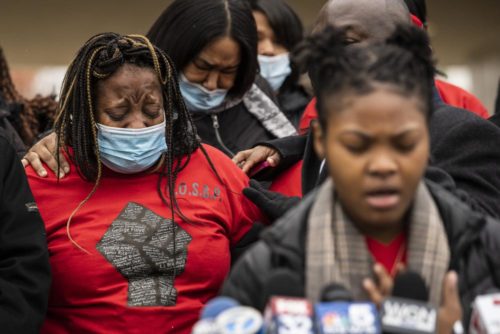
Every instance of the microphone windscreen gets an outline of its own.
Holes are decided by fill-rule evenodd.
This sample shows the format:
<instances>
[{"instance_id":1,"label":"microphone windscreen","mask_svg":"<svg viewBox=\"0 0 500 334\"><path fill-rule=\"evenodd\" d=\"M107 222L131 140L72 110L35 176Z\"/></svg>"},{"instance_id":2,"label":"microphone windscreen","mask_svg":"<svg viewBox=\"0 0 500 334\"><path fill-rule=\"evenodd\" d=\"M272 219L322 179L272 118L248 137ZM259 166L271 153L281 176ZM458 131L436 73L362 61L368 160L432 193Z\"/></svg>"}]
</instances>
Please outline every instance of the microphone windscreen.
<instances>
[{"instance_id":1,"label":"microphone windscreen","mask_svg":"<svg viewBox=\"0 0 500 334\"><path fill-rule=\"evenodd\" d=\"M427 302L429 298L429 292L425 282L423 278L417 273L410 271L406 271L399 274L395 277L394 284L392 292L392 296L395 297L419 301Z\"/></svg>"},{"instance_id":2,"label":"microphone windscreen","mask_svg":"<svg viewBox=\"0 0 500 334\"><path fill-rule=\"evenodd\" d=\"M344 301L349 302L353 301L353 297L351 292L347 290L344 286L336 283L331 283L323 288L321 295L321 302L329 302Z\"/></svg>"},{"instance_id":3,"label":"microphone windscreen","mask_svg":"<svg viewBox=\"0 0 500 334\"><path fill-rule=\"evenodd\" d=\"M297 297L298 298L304 297L304 287L299 275L288 269L283 268L279 268L272 271L268 276L263 287L261 303L258 310L263 311L270 297L275 296Z\"/></svg>"},{"instance_id":4,"label":"microphone windscreen","mask_svg":"<svg viewBox=\"0 0 500 334\"><path fill-rule=\"evenodd\" d=\"M234 307L240 306L239 302L232 298L226 297L216 297L207 303L202 310L200 319L213 319L215 318L224 311Z\"/></svg>"}]
</instances>

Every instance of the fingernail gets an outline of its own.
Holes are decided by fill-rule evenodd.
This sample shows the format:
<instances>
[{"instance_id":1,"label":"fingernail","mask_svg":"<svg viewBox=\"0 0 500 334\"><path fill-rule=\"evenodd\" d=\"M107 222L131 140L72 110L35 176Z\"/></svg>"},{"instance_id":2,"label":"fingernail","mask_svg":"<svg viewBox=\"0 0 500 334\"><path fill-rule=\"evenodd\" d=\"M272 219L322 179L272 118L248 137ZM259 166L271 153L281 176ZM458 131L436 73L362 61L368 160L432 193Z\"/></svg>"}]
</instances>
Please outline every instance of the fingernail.
<instances>
[{"instance_id":1,"label":"fingernail","mask_svg":"<svg viewBox=\"0 0 500 334\"><path fill-rule=\"evenodd\" d=\"M458 281L458 276L456 272L455 271L451 271L449 274L449 279L452 284L456 284Z\"/></svg>"},{"instance_id":2,"label":"fingernail","mask_svg":"<svg viewBox=\"0 0 500 334\"><path fill-rule=\"evenodd\" d=\"M65 173L61 171L60 170L59 177L59 178L63 178L65 175Z\"/></svg>"},{"instance_id":3,"label":"fingernail","mask_svg":"<svg viewBox=\"0 0 500 334\"><path fill-rule=\"evenodd\" d=\"M43 178L44 177L47 176L47 172L44 170L42 170L40 174Z\"/></svg>"},{"instance_id":4,"label":"fingernail","mask_svg":"<svg viewBox=\"0 0 500 334\"><path fill-rule=\"evenodd\" d=\"M70 170L69 167L65 166L63 169L65 173L69 173Z\"/></svg>"},{"instance_id":5,"label":"fingernail","mask_svg":"<svg viewBox=\"0 0 500 334\"><path fill-rule=\"evenodd\" d=\"M371 284L369 279L364 279L362 283L364 287L364 288L368 289L369 288Z\"/></svg>"}]
</instances>

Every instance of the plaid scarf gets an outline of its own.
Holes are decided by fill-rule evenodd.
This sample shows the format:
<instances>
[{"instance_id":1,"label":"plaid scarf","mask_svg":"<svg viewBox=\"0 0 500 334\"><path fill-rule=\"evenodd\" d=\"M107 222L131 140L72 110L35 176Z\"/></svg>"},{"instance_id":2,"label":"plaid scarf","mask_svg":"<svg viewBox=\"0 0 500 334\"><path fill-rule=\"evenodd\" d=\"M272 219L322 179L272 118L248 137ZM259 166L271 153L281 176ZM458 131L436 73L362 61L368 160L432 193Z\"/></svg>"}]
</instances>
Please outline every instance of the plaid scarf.
<instances>
[{"instance_id":1,"label":"plaid scarf","mask_svg":"<svg viewBox=\"0 0 500 334\"><path fill-rule=\"evenodd\" d=\"M313 301L318 301L323 287L331 283L338 283L350 290L356 300L367 300L368 296L362 286L362 281L366 278L375 279L372 268L374 264L373 259L367 248L364 237L355 226L344 214L340 204L334 193L334 186L330 178L320 189L316 200L311 210L308 221L308 229L306 239L306 297ZM437 208L423 181L418 187L409 219L407 268L421 275L429 288L429 301L435 305L440 305L443 279L448 269L450 254L447 237Z\"/></svg>"}]
</instances>

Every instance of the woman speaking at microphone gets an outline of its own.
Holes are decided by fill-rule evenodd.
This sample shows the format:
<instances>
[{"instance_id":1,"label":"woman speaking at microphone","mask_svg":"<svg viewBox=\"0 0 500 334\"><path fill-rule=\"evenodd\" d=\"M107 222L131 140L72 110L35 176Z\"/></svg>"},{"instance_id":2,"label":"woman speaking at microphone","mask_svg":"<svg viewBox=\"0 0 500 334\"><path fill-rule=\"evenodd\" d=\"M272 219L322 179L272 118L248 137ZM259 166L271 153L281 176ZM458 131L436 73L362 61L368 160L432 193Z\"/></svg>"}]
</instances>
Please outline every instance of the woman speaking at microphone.
<instances>
[{"instance_id":1,"label":"woman speaking at microphone","mask_svg":"<svg viewBox=\"0 0 500 334\"><path fill-rule=\"evenodd\" d=\"M297 49L296 58L308 68L318 99L319 122L314 127L314 143L317 154L325 159L330 178L314 193L305 198L299 206L289 212L262 235L262 240L240 259L224 286L222 293L235 298L244 304L259 305L259 291L265 291L265 274L277 268L288 268L302 279L305 297L318 302L322 287L334 282L345 286L357 300L369 299L379 305L391 292L394 276L404 267L423 276L429 291L429 301L439 306L439 332L450 333L454 323L459 320L462 307L466 323L470 317L470 306L476 295L500 289L500 257L500 223L473 211L445 190L422 178L429 159L429 141L428 120L432 112L432 84L434 69L429 52L425 51L428 41L424 33L415 28L401 27L384 43L349 46L349 36L342 30L330 30L308 39Z\"/></svg>"},{"instance_id":2,"label":"woman speaking at microphone","mask_svg":"<svg viewBox=\"0 0 500 334\"><path fill-rule=\"evenodd\" d=\"M55 129L58 139L58 150L62 148L72 172L62 179L51 173L45 178L39 177L30 166L26 169L33 194L45 224L53 279L47 317L41 333L189 333L204 303L215 296L229 270L231 257L230 251L249 230L260 213L241 193L248 182L247 177L220 151L200 143L194 124L181 96L173 63L165 53L152 45L146 37L136 35L124 36L112 33L104 33L93 37L84 44L68 69L63 86Z\"/></svg>"}]
</instances>

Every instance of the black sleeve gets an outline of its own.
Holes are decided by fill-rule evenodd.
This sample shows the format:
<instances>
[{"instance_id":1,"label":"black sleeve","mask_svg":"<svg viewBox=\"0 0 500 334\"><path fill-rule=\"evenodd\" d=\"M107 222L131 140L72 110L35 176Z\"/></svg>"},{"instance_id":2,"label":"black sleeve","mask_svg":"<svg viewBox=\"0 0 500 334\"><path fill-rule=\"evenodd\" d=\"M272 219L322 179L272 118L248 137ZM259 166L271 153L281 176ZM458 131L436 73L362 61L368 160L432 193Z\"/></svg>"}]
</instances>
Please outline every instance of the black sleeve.
<instances>
[{"instance_id":1,"label":"black sleeve","mask_svg":"<svg viewBox=\"0 0 500 334\"><path fill-rule=\"evenodd\" d=\"M278 151L282 159L280 165L286 164L284 165L290 166L299 161L303 158L306 146L307 140L307 136L292 136L273 140L256 144L255 146L261 145L271 147Z\"/></svg>"},{"instance_id":2,"label":"black sleeve","mask_svg":"<svg viewBox=\"0 0 500 334\"><path fill-rule=\"evenodd\" d=\"M266 275L271 269L271 259L270 250L265 242L261 241L257 243L248 251L243 255L232 269L229 276L223 286L220 295L227 296L235 299L243 305L250 306L259 309L263 309L263 293L264 279Z\"/></svg>"},{"instance_id":3,"label":"black sleeve","mask_svg":"<svg viewBox=\"0 0 500 334\"><path fill-rule=\"evenodd\" d=\"M442 170L451 176L457 188L468 193L469 197L490 214L498 217L500 213L500 128L489 122L465 110L450 107L446 108L435 113L431 122L431 153L432 165Z\"/></svg>"},{"instance_id":4,"label":"black sleeve","mask_svg":"<svg viewBox=\"0 0 500 334\"><path fill-rule=\"evenodd\" d=\"M13 149L5 137L0 136L0 206L0 333L38 333L46 313L50 283L50 274L48 254L44 225L35 204L22 166Z\"/></svg>"}]
</instances>

